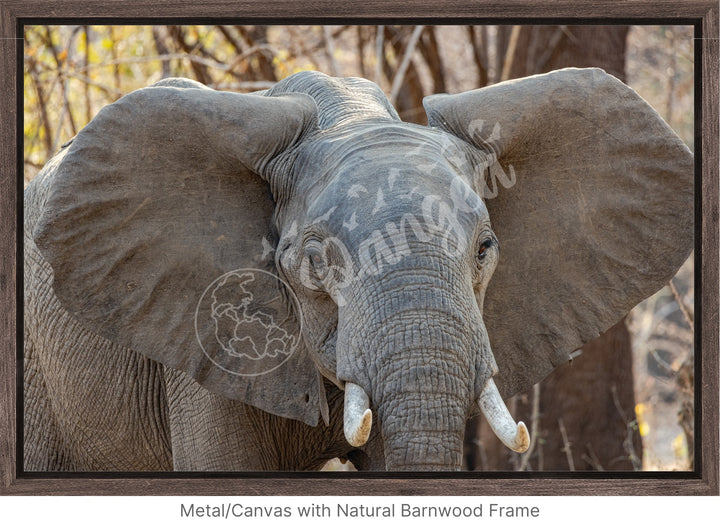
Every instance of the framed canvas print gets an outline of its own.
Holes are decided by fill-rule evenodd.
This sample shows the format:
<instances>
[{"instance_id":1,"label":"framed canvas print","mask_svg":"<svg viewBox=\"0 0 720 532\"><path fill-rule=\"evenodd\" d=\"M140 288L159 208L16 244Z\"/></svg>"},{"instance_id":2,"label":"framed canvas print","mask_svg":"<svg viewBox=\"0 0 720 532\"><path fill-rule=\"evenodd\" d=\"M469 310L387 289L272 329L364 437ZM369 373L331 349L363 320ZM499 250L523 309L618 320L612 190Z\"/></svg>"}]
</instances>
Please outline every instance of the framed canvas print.
<instances>
[{"instance_id":1,"label":"framed canvas print","mask_svg":"<svg viewBox=\"0 0 720 532\"><path fill-rule=\"evenodd\" d=\"M361 494L408 495L717 494L718 316L717 168L717 9L708 2L591 5L486 7L475 2L407 3L403 6L296 5L289 2L150 5L145 2L2 2L2 55L3 99L3 275L2 426L3 491L16 494Z\"/></svg>"}]
</instances>

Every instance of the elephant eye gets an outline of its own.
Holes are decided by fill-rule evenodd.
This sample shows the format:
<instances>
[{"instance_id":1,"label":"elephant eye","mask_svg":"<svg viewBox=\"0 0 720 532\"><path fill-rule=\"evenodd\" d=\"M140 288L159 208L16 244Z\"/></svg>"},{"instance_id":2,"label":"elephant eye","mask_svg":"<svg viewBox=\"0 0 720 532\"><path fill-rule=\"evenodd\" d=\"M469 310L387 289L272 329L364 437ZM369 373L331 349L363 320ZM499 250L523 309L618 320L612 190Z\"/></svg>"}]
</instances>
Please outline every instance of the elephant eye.
<instances>
[{"instance_id":1,"label":"elephant eye","mask_svg":"<svg viewBox=\"0 0 720 532\"><path fill-rule=\"evenodd\" d=\"M312 252L309 256L310 259L312 263L315 268L319 268L323 266L323 262L321 254L318 252Z\"/></svg>"},{"instance_id":2,"label":"elephant eye","mask_svg":"<svg viewBox=\"0 0 720 532\"><path fill-rule=\"evenodd\" d=\"M323 256L323 252L321 248L319 243L311 242L306 247L306 255L312 265L314 269L316 274L321 274L325 268L325 261Z\"/></svg>"},{"instance_id":3,"label":"elephant eye","mask_svg":"<svg viewBox=\"0 0 720 532\"><path fill-rule=\"evenodd\" d=\"M478 258L483 261L486 257L488 250L492 247L493 243L492 239L487 238L489 239L484 240L480 246L478 253Z\"/></svg>"}]
</instances>

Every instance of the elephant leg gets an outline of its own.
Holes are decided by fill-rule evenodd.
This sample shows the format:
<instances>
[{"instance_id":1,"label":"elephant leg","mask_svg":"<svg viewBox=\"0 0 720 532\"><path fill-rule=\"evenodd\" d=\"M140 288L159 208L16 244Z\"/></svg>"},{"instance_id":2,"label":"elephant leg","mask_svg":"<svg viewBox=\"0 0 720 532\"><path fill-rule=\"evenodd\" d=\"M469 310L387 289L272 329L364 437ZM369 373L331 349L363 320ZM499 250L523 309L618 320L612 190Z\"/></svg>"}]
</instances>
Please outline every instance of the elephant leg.
<instances>
[{"instance_id":1,"label":"elephant leg","mask_svg":"<svg viewBox=\"0 0 720 532\"><path fill-rule=\"evenodd\" d=\"M170 469L170 451L167 439L167 424L161 377L162 369L159 365L131 351L123 349L88 333L78 335L78 326L70 316L60 314L54 322L59 337L73 337L72 343L53 343L48 335L40 335L26 348L24 406L25 469L32 470L98 471L156 471Z\"/></svg>"},{"instance_id":2,"label":"elephant leg","mask_svg":"<svg viewBox=\"0 0 720 532\"><path fill-rule=\"evenodd\" d=\"M359 469L384 469L381 440L378 435L360 449L350 447L343 434L343 392L325 382L330 414L328 426L322 420L316 428L302 422L273 415L238 401L234 401L208 391L186 374L166 367L164 371L165 385L169 410L169 421L174 469L184 471L307 471L318 470L329 460L336 457L348 459Z\"/></svg>"},{"instance_id":3,"label":"elephant leg","mask_svg":"<svg viewBox=\"0 0 720 532\"><path fill-rule=\"evenodd\" d=\"M24 407L25 469L30 470L100 471L154 471L171 469L167 423L167 416L161 365L89 332L74 318L63 309L52 290L52 270L40 255L33 242L25 238L25 291L24 324L25 328Z\"/></svg>"},{"instance_id":4,"label":"elephant leg","mask_svg":"<svg viewBox=\"0 0 720 532\"><path fill-rule=\"evenodd\" d=\"M225 471L248 470L272 470L279 460L272 441L263 442L258 432L264 414L242 403L211 393L183 372L166 367L164 373L169 412L169 423L172 445L173 469L183 471Z\"/></svg>"},{"instance_id":5,"label":"elephant leg","mask_svg":"<svg viewBox=\"0 0 720 532\"><path fill-rule=\"evenodd\" d=\"M71 459L51 408L47 385L35 357L32 341L26 334L25 340L24 375L24 389L23 416L24 420L23 449L23 466L25 471L71 471L76 469L75 465Z\"/></svg>"}]
</instances>

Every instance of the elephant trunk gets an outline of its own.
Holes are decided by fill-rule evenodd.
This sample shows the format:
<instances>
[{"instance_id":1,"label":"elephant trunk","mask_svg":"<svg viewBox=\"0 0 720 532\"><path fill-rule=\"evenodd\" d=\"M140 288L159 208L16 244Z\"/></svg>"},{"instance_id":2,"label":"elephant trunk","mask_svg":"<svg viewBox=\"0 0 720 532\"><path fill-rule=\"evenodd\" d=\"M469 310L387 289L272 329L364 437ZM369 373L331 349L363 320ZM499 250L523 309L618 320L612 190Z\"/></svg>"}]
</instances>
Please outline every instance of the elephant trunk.
<instances>
[{"instance_id":1,"label":"elephant trunk","mask_svg":"<svg viewBox=\"0 0 720 532\"><path fill-rule=\"evenodd\" d=\"M463 453L463 439L466 415L462 399L448 394L432 394L432 400L424 394L399 394L394 400L384 400L378 408L383 437L386 468L392 471L452 471L461 469Z\"/></svg>"},{"instance_id":2,"label":"elephant trunk","mask_svg":"<svg viewBox=\"0 0 720 532\"><path fill-rule=\"evenodd\" d=\"M465 423L478 397L478 383L484 384L492 375L494 361L471 285L461 273L460 265L452 263L439 253L427 258L425 253L406 259L405 268L386 272L372 283L359 284L347 293L339 322L338 359L338 378L346 383L345 433L349 443L358 447L367 441L373 416L368 409L371 398L383 441L387 470L459 470L462 464ZM506 441L511 441L515 448L521 447L524 432L508 428L508 416L499 415L495 396L481 393L491 418L501 420L492 424Z\"/></svg>"},{"instance_id":3,"label":"elephant trunk","mask_svg":"<svg viewBox=\"0 0 720 532\"><path fill-rule=\"evenodd\" d=\"M370 377L373 405L377 411L383 442L387 469L395 471L408 470L459 470L462 465L463 440L466 420L472 403L475 368L472 352L454 315L452 320L447 312L423 310L422 314L406 310L398 318L402 324L391 319L386 322L392 332L380 342L374 370ZM417 316L408 321L408 313Z\"/></svg>"}]
</instances>

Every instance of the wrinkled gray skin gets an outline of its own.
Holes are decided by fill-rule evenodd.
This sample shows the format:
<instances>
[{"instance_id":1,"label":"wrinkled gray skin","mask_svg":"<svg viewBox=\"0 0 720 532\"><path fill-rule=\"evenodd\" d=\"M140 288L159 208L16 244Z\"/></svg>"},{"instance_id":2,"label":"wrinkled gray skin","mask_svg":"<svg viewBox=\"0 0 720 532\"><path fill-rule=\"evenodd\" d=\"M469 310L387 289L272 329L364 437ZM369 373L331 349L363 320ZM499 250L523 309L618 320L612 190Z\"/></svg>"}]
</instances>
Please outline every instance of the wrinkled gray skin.
<instances>
[{"instance_id":1,"label":"wrinkled gray skin","mask_svg":"<svg viewBox=\"0 0 720 532\"><path fill-rule=\"evenodd\" d=\"M432 128L402 123L378 88L365 80L332 78L308 72L292 76L269 91L250 96L216 93L184 79L136 92L107 108L27 187L25 199L25 463L26 470L315 470L331 457L349 458L359 469L456 470L461 467L464 426L492 375L504 396L527 388L671 278L692 247L692 155L643 101L601 70L566 70L552 75L426 102ZM192 319L203 290L221 274L237 268L257 268L275 273L291 288L281 292L302 330L302 342L287 364L261 377L235 377L202 356ZM374 421L369 442L356 449L343 436L343 386L358 384L370 399ZM497 200L482 184L495 182ZM578 100L552 92L567 88ZM614 126L625 117L636 124Z\"/></svg>"}]
</instances>

